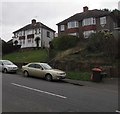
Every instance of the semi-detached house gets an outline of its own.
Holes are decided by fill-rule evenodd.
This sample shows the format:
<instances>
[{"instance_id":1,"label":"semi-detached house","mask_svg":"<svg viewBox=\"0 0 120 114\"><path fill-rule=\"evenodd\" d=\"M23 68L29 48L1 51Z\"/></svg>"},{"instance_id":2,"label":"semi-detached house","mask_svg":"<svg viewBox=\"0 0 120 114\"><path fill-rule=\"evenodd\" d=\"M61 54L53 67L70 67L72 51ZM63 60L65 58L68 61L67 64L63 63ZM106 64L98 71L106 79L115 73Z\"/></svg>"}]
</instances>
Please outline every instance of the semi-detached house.
<instances>
[{"instance_id":1,"label":"semi-detached house","mask_svg":"<svg viewBox=\"0 0 120 114\"><path fill-rule=\"evenodd\" d=\"M31 24L29 24L21 28L20 29L13 32L14 36L12 37L13 39L13 45L21 45L21 48L28 48L32 47L32 48L37 46L36 40L38 40L39 46L40 47L47 47L49 46L49 42L55 37L55 31L47 26L40 22L36 22L36 21L34 18L31 22Z\"/></svg>"},{"instance_id":2,"label":"semi-detached house","mask_svg":"<svg viewBox=\"0 0 120 114\"><path fill-rule=\"evenodd\" d=\"M96 9L92 10L88 10L90 9L86 6L84 8L83 6L83 11L84 12L78 13L62 21L57 24L58 28L58 36L67 34L68 35L74 35L80 37L84 36L84 38L88 38L88 36L92 33L99 31L113 31L118 26L116 21L115 21L111 15L111 12L106 10L98 10Z\"/></svg>"}]
</instances>

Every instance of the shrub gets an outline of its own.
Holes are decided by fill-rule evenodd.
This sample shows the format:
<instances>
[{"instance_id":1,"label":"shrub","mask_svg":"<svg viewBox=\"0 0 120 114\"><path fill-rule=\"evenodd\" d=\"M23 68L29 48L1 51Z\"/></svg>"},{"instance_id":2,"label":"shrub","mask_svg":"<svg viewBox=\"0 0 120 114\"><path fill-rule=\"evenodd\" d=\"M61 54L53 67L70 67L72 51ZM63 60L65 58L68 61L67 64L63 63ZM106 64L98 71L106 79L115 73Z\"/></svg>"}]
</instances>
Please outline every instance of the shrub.
<instances>
[{"instance_id":1,"label":"shrub","mask_svg":"<svg viewBox=\"0 0 120 114\"><path fill-rule=\"evenodd\" d=\"M69 35L64 35L66 36L61 36L57 38L55 38L52 42L54 49L59 50L65 50L69 48L71 48L77 45L77 43L79 40L79 38L75 36Z\"/></svg>"},{"instance_id":2,"label":"shrub","mask_svg":"<svg viewBox=\"0 0 120 114\"><path fill-rule=\"evenodd\" d=\"M117 41L114 37L110 32L105 33L103 32L97 32L99 33L94 33L90 35L87 47L87 50L91 52L103 52L105 56L112 57L110 58L115 57L117 56L117 47L118 49L117 45Z\"/></svg>"}]
</instances>

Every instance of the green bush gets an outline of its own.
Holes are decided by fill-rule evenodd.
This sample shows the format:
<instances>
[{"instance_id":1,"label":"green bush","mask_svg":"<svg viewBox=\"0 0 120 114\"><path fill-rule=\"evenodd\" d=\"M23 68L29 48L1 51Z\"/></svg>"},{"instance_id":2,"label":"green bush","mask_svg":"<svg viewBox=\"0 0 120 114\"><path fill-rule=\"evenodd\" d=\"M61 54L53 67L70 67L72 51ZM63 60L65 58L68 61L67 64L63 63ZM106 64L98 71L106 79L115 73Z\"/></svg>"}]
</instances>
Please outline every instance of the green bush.
<instances>
[{"instance_id":1,"label":"green bush","mask_svg":"<svg viewBox=\"0 0 120 114\"><path fill-rule=\"evenodd\" d=\"M104 47L103 48L104 45L103 44L105 43L105 39L104 36L105 38L104 33L97 32L99 33L92 33L89 37L89 39L87 47L88 51L95 52L101 52L102 51Z\"/></svg>"},{"instance_id":2,"label":"green bush","mask_svg":"<svg viewBox=\"0 0 120 114\"><path fill-rule=\"evenodd\" d=\"M117 41L114 37L110 32L105 33L103 32L96 32L98 33L94 33L89 36L89 42L88 40L87 50L90 52L94 52L92 53L96 52L100 53L103 52L105 56L110 57L116 57L117 55L117 47L118 49L117 45Z\"/></svg>"},{"instance_id":3,"label":"green bush","mask_svg":"<svg viewBox=\"0 0 120 114\"><path fill-rule=\"evenodd\" d=\"M61 36L57 38L55 38L52 42L54 49L59 50L65 50L73 47L76 46L79 40L79 38L75 36L69 35L64 35L66 36Z\"/></svg>"}]
</instances>

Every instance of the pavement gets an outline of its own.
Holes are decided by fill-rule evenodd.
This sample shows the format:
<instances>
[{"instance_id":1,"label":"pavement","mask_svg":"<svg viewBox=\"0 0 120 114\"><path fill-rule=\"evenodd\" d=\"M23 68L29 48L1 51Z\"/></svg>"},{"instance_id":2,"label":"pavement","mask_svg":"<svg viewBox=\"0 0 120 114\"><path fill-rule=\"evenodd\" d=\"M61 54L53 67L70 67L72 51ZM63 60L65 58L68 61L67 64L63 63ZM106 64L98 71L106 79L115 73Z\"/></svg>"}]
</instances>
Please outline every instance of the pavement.
<instances>
[{"instance_id":1,"label":"pavement","mask_svg":"<svg viewBox=\"0 0 120 114\"><path fill-rule=\"evenodd\" d=\"M81 86L93 87L101 89L107 89L118 90L118 78L103 78L101 82L86 81L77 80L67 79L67 78L63 80L67 83L68 83L76 85Z\"/></svg>"}]
</instances>

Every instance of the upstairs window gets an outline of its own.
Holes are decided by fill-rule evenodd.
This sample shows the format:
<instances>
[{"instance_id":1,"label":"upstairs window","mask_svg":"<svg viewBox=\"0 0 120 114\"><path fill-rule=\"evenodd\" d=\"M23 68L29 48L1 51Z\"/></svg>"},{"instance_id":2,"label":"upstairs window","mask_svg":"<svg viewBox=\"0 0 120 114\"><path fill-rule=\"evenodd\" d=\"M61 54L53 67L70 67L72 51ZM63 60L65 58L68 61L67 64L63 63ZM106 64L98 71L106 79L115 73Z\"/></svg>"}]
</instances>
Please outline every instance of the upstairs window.
<instances>
[{"instance_id":1,"label":"upstairs window","mask_svg":"<svg viewBox=\"0 0 120 114\"><path fill-rule=\"evenodd\" d=\"M65 29L65 25L61 25L60 27L60 31L64 31Z\"/></svg>"},{"instance_id":2,"label":"upstairs window","mask_svg":"<svg viewBox=\"0 0 120 114\"><path fill-rule=\"evenodd\" d=\"M47 37L51 38L50 37L50 33L51 32L47 31Z\"/></svg>"},{"instance_id":3,"label":"upstairs window","mask_svg":"<svg viewBox=\"0 0 120 114\"><path fill-rule=\"evenodd\" d=\"M94 18L87 18L83 20L82 23L83 26L91 25L95 25L96 23L96 19Z\"/></svg>"},{"instance_id":4,"label":"upstairs window","mask_svg":"<svg viewBox=\"0 0 120 114\"><path fill-rule=\"evenodd\" d=\"M78 22L76 21L71 21L73 22L68 22L68 28L77 28L78 26Z\"/></svg>"},{"instance_id":5,"label":"upstairs window","mask_svg":"<svg viewBox=\"0 0 120 114\"><path fill-rule=\"evenodd\" d=\"M106 23L106 17L101 17L100 19L100 23L101 25L105 25Z\"/></svg>"}]
</instances>

